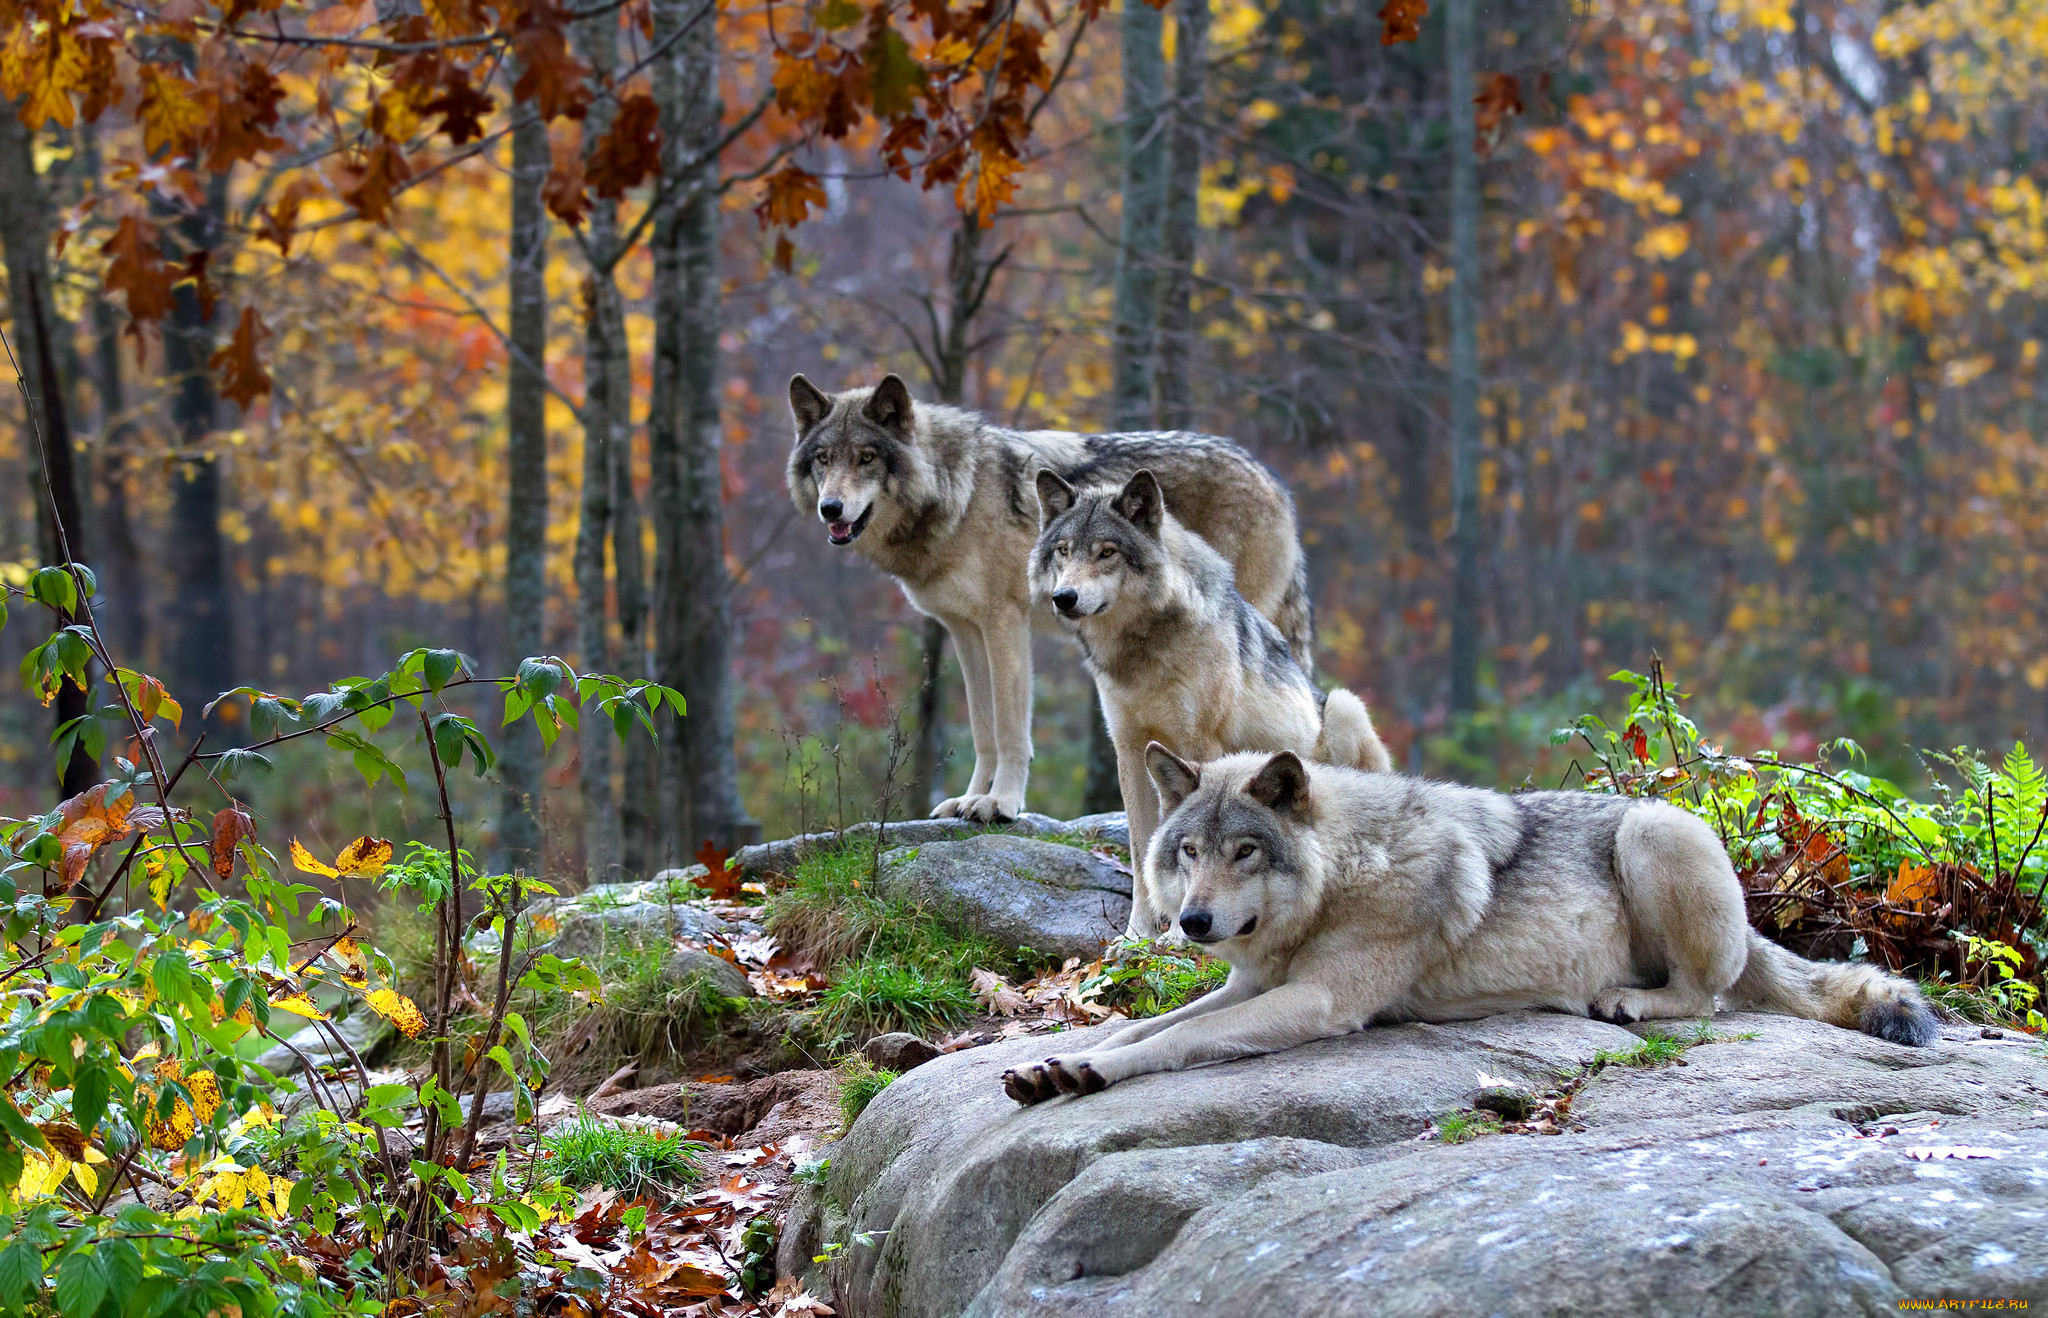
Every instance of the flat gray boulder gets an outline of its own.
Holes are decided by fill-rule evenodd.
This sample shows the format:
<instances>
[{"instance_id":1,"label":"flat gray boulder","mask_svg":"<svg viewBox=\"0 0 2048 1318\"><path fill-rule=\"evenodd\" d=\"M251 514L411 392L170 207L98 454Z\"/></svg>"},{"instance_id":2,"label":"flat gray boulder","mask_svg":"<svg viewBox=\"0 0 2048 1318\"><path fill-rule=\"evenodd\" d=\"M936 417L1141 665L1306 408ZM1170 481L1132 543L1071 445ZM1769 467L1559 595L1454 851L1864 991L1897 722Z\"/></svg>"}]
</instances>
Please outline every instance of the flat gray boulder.
<instances>
[{"instance_id":1,"label":"flat gray boulder","mask_svg":"<svg viewBox=\"0 0 2048 1318\"><path fill-rule=\"evenodd\" d=\"M1021 1108L1001 1092L1002 1069L1094 1037L1023 1039L943 1056L898 1079L834 1147L826 1186L800 1188L784 1231L781 1263L851 1317L1156 1315L1725 1314L1896 1314L1906 1298L2048 1298L2048 1068L2035 1040L1977 1040L1974 1028L1917 1051L1820 1024L1761 1014L1716 1017L1717 1034L1755 1036L1694 1046L1679 1065L1644 1070L1611 1064L1583 1082L1565 1134L1494 1134L1451 1146L1432 1136L1433 1122L1504 1079L1541 1094L1584 1072L1598 1049L1627 1050L1641 1033L1570 1016L1520 1013L1467 1023L1380 1028L1263 1057L1129 1081L1098 1094Z\"/></svg>"},{"instance_id":2,"label":"flat gray boulder","mask_svg":"<svg viewBox=\"0 0 2048 1318\"><path fill-rule=\"evenodd\" d=\"M1005 948L1023 946L1059 960L1077 956L1088 962L1099 956L1102 945L1122 933L1131 905L1131 876L1112 863L1078 847L1002 834L986 834L959 840L932 843L885 853L881 881L885 893L925 902L939 918L986 937Z\"/></svg>"},{"instance_id":3,"label":"flat gray boulder","mask_svg":"<svg viewBox=\"0 0 2048 1318\"><path fill-rule=\"evenodd\" d=\"M742 999L754 996L754 992L745 975L736 965L706 951L688 948L679 948L670 954L663 967L662 980L668 986L679 987L693 981L708 983L725 997Z\"/></svg>"}]
</instances>

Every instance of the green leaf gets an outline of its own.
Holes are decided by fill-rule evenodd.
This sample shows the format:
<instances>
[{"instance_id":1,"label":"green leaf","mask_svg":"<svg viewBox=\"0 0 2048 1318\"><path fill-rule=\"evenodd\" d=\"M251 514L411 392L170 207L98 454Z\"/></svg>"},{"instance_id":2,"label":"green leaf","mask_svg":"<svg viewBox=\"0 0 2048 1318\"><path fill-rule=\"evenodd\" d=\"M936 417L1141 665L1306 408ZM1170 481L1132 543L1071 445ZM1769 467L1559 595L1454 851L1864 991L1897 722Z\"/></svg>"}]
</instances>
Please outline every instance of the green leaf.
<instances>
[{"instance_id":1,"label":"green leaf","mask_svg":"<svg viewBox=\"0 0 2048 1318\"><path fill-rule=\"evenodd\" d=\"M78 601L77 583L69 572L58 566L46 566L37 570L31 577L27 591L30 598L62 613L71 613L76 609Z\"/></svg>"},{"instance_id":2,"label":"green leaf","mask_svg":"<svg viewBox=\"0 0 2048 1318\"><path fill-rule=\"evenodd\" d=\"M561 685L562 674L559 668L549 660L537 657L531 657L522 661L518 668L517 679L519 688L535 698L548 697Z\"/></svg>"},{"instance_id":3,"label":"green leaf","mask_svg":"<svg viewBox=\"0 0 2048 1318\"><path fill-rule=\"evenodd\" d=\"M869 78L873 110L878 117L889 119L898 118L910 112L915 104L915 96L926 84L925 71L911 53L908 43L894 27L886 24L872 29L862 51Z\"/></svg>"},{"instance_id":4,"label":"green leaf","mask_svg":"<svg viewBox=\"0 0 2048 1318\"><path fill-rule=\"evenodd\" d=\"M443 649L426 650L423 660L423 674L431 690L438 694L449 680L463 669L462 657L455 651Z\"/></svg>"},{"instance_id":5,"label":"green leaf","mask_svg":"<svg viewBox=\"0 0 2048 1318\"><path fill-rule=\"evenodd\" d=\"M175 1002L185 1002L190 994L191 967L183 951L170 950L159 954L152 965L152 978L162 998Z\"/></svg>"},{"instance_id":6,"label":"green leaf","mask_svg":"<svg viewBox=\"0 0 2048 1318\"><path fill-rule=\"evenodd\" d=\"M46 1150L47 1144L41 1132L21 1112L10 1097L0 1093L0 1127L21 1144L39 1151Z\"/></svg>"},{"instance_id":7,"label":"green leaf","mask_svg":"<svg viewBox=\"0 0 2048 1318\"><path fill-rule=\"evenodd\" d=\"M232 749L222 753L216 763L216 777L224 781L237 779L251 773L271 774L275 767L269 759L257 751L246 749Z\"/></svg>"},{"instance_id":8,"label":"green leaf","mask_svg":"<svg viewBox=\"0 0 2048 1318\"><path fill-rule=\"evenodd\" d=\"M859 22L863 15L862 9L850 0L827 0L818 13L815 20L818 27L827 31L841 30L850 27Z\"/></svg>"},{"instance_id":9,"label":"green leaf","mask_svg":"<svg viewBox=\"0 0 2048 1318\"><path fill-rule=\"evenodd\" d=\"M73 1078L72 1112L75 1123L88 1138L107 1110L110 1082L110 1078L105 1068L96 1065L81 1068Z\"/></svg>"},{"instance_id":10,"label":"green leaf","mask_svg":"<svg viewBox=\"0 0 2048 1318\"><path fill-rule=\"evenodd\" d=\"M112 1293L117 1297L132 1294L142 1283L144 1270L143 1260L136 1246L129 1240L117 1238L103 1241L98 1247L96 1253Z\"/></svg>"},{"instance_id":11,"label":"green leaf","mask_svg":"<svg viewBox=\"0 0 2048 1318\"><path fill-rule=\"evenodd\" d=\"M78 1252L67 1257L60 1266L55 1289L55 1296L59 1312L67 1318L92 1318L107 1292L107 1278L96 1255Z\"/></svg>"},{"instance_id":12,"label":"green leaf","mask_svg":"<svg viewBox=\"0 0 2048 1318\"><path fill-rule=\"evenodd\" d=\"M26 1308L24 1301L39 1289L43 1278L42 1258L39 1251L25 1240L18 1239L0 1253L0 1302L14 1309Z\"/></svg>"}]
</instances>

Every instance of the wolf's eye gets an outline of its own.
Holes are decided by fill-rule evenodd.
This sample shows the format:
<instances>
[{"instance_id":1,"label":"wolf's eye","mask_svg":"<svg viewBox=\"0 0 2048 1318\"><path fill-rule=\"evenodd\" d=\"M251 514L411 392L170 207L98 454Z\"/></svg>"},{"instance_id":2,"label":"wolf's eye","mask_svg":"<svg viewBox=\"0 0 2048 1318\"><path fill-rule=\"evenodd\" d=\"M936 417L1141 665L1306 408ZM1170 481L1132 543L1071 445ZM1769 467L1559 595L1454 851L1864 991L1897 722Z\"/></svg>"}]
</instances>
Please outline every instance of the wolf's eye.
<instances>
[{"instance_id":1,"label":"wolf's eye","mask_svg":"<svg viewBox=\"0 0 2048 1318\"><path fill-rule=\"evenodd\" d=\"M858 457L858 463L863 466L871 464L875 459L876 454L872 451L862 451Z\"/></svg>"},{"instance_id":2,"label":"wolf's eye","mask_svg":"<svg viewBox=\"0 0 2048 1318\"><path fill-rule=\"evenodd\" d=\"M1096 556L1099 561L1106 561L1115 557L1118 551L1114 545L1105 545L1098 552Z\"/></svg>"},{"instance_id":3,"label":"wolf's eye","mask_svg":"<svg viewBox=\"0 0 2048 1318\"><path fill-rule=\"evenodd\" d=\"M1191 859L1197 858L1197 849L1192 842L1185 842L1181 848L1182 854Z\"/></svg>"},{"instance_id":4,"label":"wolf's eye","mask_svg":"<svg viewBox=\"0 0 2048 1318\"><path fill-rule=\"evenodd\" d=\"M819 468L824 468L830 466L830 456L826 454L819 454L814 460L815 465Z\"/></svg>"},{"instance_id":5,"label":"wolf's eye","mask_svg":"<svg viewBox=\"0 0 2048 1318\"><path fill-rule=\"evenodd\" d=\"M1067 557L1070 551L1068 543L1062 542L1056 545L1055 550L1056 556L1063 558Z\"/></svg>"},{"instance_id":6,"label":"wolf's eye","mask_svg":"<svg viewBox=\"0 0 2048 1318\"><path fill-rule=\"evenodd\" d=\"M1254 844L1247 842L1239 844L1236 853L1236 859L1241 861L1249 858L1256 852L1257 848Z\"/></svg>"}]
</instances>

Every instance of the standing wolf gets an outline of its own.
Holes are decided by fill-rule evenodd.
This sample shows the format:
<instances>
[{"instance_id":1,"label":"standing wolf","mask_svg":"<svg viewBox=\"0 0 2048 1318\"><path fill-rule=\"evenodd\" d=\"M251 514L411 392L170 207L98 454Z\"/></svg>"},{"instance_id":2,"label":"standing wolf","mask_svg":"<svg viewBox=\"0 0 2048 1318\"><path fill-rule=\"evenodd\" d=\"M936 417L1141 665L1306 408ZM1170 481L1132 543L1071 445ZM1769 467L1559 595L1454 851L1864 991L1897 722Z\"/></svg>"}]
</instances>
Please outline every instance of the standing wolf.
<instances>
[{"instance_id":1,"label":"standing wolf","mask_svg":"<svg viewBox=\"0 0 2048 1318\"><path fill-rule=\"evenodd\" d=\"M1022 812L1031 750L1031 623L1027 565L1039 525L1030 471L1047 467L1074 481L1123 481L1141 467L1153 469L1182 519L1235 566L1239 588L1255 609L1275 622L1304 667L1312 663L1312 619L1293 503L1274 474L1229 440L1178 432L1089 436L1064 432L1007 430L957 408L913 404L903 381L890 374L878 386L827 396L799 374L789 385L796 436L786 476L798 511L817 513L832 545L848 545L898 580L913 606L941 620L954 640L966 687L976 764L965 794L940 803L933 815L989 820Z\"/></svg>"},{"instance_id":2,"label":"standing wolf","mask_svg":"<svg viewBox=\"0 0 2048 1318\"><path fill-rule=\"evenodd\" d=\"M1666 803L1566 792L1500 793L1303 763L1293 753L1232 755L1196 768L1156 745L1147 748L1147 766L1169 813L1146 857L1155 884L1175 889L1180 930L1232 964L1226 985L1175 1012L1127 1026L1087 1049L1005 1072L1006 1092L1027 1104L1063 1091L1090 1093L1128 1077L1269 1052L1387 1022L1461 1020L1524 1008L1546 1008L1618 1022L1709 1015L1717 1002L1825 1021L1903 1044L1925 1047L1938 1036L1934 1017L1911 984L1867 965L1810 963L1764 939L1747 926L1742 890L1715 832L1702 821Z\"/></svg>"},{"instance_id":3,"label":"standing wolf","mask_svg":"<svg viewBox=\"0 0 2048 1318\"><path fill-rule=\"evenodd\" d=\"M1159 801L1146 774L1145 746L1156 741L1189 758L1206 761L1230 752L1292 750L1320 761L1385 772L1390 762L1362 702L1347 690L1332 691L1325 702L1277 629L1236 590L1230 563L1176 518L1154 474L1145 468L1122 485L1079 492L1052 470L1040 470L1035 481L1042 528L1032 552L1029 578L1034 603L1048 603L1079 639L1115 746L1119 782L1129 819L1131 855L1142 860L1159 819ZM1171 926L1176 906L1154 901L1142 864L1137 866L1128 934L1149 937Z\"/></svg>"}]
</instances>

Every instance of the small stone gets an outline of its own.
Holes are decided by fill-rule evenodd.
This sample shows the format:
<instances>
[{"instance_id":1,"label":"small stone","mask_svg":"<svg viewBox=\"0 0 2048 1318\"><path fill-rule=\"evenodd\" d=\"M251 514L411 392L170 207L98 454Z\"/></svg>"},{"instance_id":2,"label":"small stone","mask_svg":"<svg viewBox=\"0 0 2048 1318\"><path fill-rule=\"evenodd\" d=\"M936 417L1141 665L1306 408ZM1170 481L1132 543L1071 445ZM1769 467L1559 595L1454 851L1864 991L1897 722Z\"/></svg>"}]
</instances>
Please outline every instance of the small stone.
<instances>
[{"instance_id":1,"label":"small stone","mask_svg":"<svg viewBox=\"0 0 2048 1318\"><path fill-rule=\"evenodd\" d=\"M871 1038L862 1048L863 1055L878 1068L900 1073L907 1072L940 1055L937 1046L915 1035L905 1032L893 1032Z\"/></svg>"},{"instance_id":2,"label":"small stone","mask_svg":"<svg viewBox=\"0 0 2048 1318\"><path fill-rule=\"evenodd\" d=\"M1536 1107L1533 1097L1524 1091L1510 1087L1500 1086L1481 1090L1474 1100L1474 1108L1495 1113L1508 1121L1526 1121Z\"/></svg>"},{"instance_id":3,"label":"small stone","mask_svg":"<svg viewBox=\"0 0 2048 1318\"><path fill-rule=\"evenodd\" d=\"M2005 1037L2003 1031L1998 1029L1986 1027L1981 1030L1980 1037L1986 1039L2001 1039Z\"/></svg>"}]
</instances>

